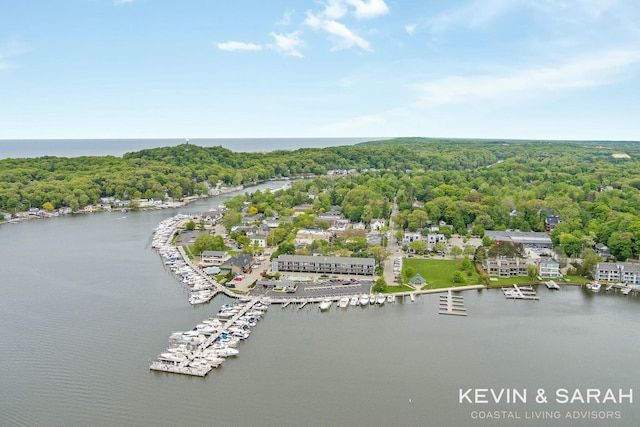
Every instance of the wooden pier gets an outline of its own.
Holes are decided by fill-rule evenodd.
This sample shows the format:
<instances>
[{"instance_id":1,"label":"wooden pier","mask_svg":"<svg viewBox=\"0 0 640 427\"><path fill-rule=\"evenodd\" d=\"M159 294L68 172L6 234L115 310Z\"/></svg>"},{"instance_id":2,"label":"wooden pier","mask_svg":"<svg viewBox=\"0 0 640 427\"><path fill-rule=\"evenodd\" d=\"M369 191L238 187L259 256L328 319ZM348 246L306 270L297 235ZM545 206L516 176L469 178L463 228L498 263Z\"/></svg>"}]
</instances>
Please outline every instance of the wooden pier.
<instances>
[{"instance_id":1,"label":"wooden pier","mask_svg":"<svg viewBox=\"0 0 640 427\"><path fill-rule=\"evenodd\" d=\"M454 296L449 289L446 295L440 295L439 314L452 315L467 316L467 312L464 306L464 296Z\"/></svg>"},{"instance_id":2,"label":"wooden pier","mask_svg":"<svg viewBox=\"0 0 640 427\"><path fill-rule=\"evenodd\" d=\"M507 299L512 299L535 300L540 300L536 293L534 289L530 285L523 286L519 286L515 284L510 287L503 287L502 289L504 294Z\"/></svg>"}]
</instances>

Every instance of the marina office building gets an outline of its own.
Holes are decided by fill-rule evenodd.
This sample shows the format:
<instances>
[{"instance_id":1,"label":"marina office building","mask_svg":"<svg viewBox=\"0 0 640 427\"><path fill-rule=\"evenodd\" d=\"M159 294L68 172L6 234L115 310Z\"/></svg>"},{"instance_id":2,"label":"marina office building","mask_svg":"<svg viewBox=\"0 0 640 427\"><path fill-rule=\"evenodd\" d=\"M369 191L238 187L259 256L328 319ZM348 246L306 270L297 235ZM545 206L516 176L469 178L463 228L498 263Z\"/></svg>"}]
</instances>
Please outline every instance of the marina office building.
<instances>
[{"instance_id":1,"label":"marina office building","mask_svg":"<svg viewBox=\"0 0 640 427\"><path fill-rule=\"evenodd\" d=\"M314 256L288 255L280 255L277 259L273 261L272 268L273 272L303 272L312 273L364 275L371 276L375 274L375 260L371 258L336 257Z\"/></svg>"}]
</instances>

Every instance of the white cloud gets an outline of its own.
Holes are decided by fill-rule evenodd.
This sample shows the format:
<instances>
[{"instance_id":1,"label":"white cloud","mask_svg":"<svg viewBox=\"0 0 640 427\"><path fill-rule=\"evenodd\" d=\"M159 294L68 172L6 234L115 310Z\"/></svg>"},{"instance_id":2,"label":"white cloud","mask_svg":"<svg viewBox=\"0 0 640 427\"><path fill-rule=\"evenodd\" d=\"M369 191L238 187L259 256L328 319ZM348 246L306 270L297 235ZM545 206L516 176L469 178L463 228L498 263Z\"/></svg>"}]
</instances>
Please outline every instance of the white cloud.
<instances>
[{"instance_id":1,"label":"white cloud","mask_svg":"<svg viewBox=\"0 0 640 427\"><path fill-rule=\"evenodd\" d=\"M285 34L269 33L275 40L275 44L270 45L269 47L276 51L288 56L303 57L302 52L301 54L300 49L304 44L300 37L300 32L296 31L291 33Z\"/></svg>"},{"instance_id":2,"label":"white cloud","mask_svg":"<svg viewBox=\"0 0 640 427\"><path fill-rule=\"evenodd\" d=\"M295 14L295 10L291 9L291 10L286 11L281 19L277 22L276 21L276 25L281 26L288 26L291 24L293 15Z\"/></svg>"},{"instance_id":3,"label":"white cloud","mask_svg":"<svg viewBox=\"0 0 640 427\"><path fill-rule=\"evenodd\" d=\"M503 15L520 6L528 0L472 0L471 2L459 7L449 9L429 19L427 25L433 32L443 32L453 27L460 25L472 28L476 28L485 26L495 19Z\"/></svg>"},{"instance_id":4,"label":"white cloud","mask_svg":"<svg viewBox=\"0 0 640 427\"><path fill-rule=\"evenodd\" d=\"M113 4L116 5L120 5L128 3L131 3L135 0L113 0Z\"/></svg>"},{"instance_id":5,"label":"white cloud","mask_svg":"<svg viewBox=\"0 0 640 427\"><path fill-rule=\"evenodd\" d=\"M606 85L618 80L633 67L640 64L640 49L635 48L608 51L577 58L558 65L531 69L516 70L506 75L453 76L416 86L421 95L420 105L464 104L484 100L493 101L542 95L568 90Z\"/></svg>"},{"instance_id":6,"label":"white cloud","mask_svg":"<svg viewBox=\"0 0 640 427\"><path fill-rule=\"evenodd\" d=\"M325 9L320 14L328 19L339 19L345 16L348 11L346 3L342 0L328 0L325 4Z\"/></svg>"},{"instance_id":7,"label":"white cloud","mask_svg":"<svg viewBox=\"0 0 640 427\"><path fill-rule=\"evenodd\" d=\"M14 39L12 39L7 42L1 45L0 46L0 70L12 68L16 65L9 59L21 55L27 52L28 50L26 45Z\"/></svg>"},{"instance_id":8,"label":"white cloud","mask_svg":"<svg viewBox=\"0 0 640 427\"><path fill-rule=\"evenodd\" d=\"M405 31L408 33L406 34L412 35L415 33L416 29L417 26L414 24L409 24L405 25Z\"/></svg>"},{"instance_id":9,"label":"white cloud","mask_svg":"<svg viewBox=\"0 0 640 427\"><path fill-rule=\"evenodd\" d=\"M234 51L238 50L253 51L261 50L262 46L257 44L234 41L230 41L222 43L217 43L217 47L221 50L228 51Z\"/></svg>"},{"instance_id":10,"label":"white cloud","mask_svg":"<svg viewBox=\"0 0 640 427\"><path fill-rule=\"evenodd\" d=\"M377 17L388 13L389 9L384 0L345 0L347 4L351 5L355 8L354 15L357 19L369 19Z\"/></svg>"},{"instance_id":11,"label":"white cloud","mask_svg":"<svg viewBox=\"0 0 640 427\"><path fill-rule=\"evenodd\" d=\"M333 36L334 36L334 44L331 50L336 50L347 49L356 46L369 51L371 50L370 44L364 39L353 32L343 24L337 21L319 17L307 11L307 17L305 21L306 25L315 30L321 30Z\"/></svg>"}]
</instances>

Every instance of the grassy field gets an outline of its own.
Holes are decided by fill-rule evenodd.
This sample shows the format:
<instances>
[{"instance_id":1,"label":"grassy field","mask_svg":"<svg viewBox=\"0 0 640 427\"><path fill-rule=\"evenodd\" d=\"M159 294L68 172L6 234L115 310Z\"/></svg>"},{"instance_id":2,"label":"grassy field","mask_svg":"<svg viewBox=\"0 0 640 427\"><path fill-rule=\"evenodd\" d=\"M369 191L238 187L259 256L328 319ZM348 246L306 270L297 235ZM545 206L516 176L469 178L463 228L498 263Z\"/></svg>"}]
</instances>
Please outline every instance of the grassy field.
<instances>
[{"instance_id":1,"label":"grassy field","mask_svg":"<svg viewBox=\"0 0 640 427\"><path fill-rule=\"evenodd\" d=\"M413 291L413 287L407 286L409 285L392 286L388 285L386 289L386 293L387 293L408 292Z\"/></svg>"},{"instance_id":2,"label":"grassy field","mask_svg":"<svg viewBox=\"0 0 640 427\"><path fill-rule=\"evenodd\" d=\"M403 276L409 267L415 273L420 274L428 284L421 289L434 289L458 286L466 286L470 285L483 284L480 277L473 268L472 272L464 271L461 267L461 260L414 259L405 259L403 262ZM464 283L453 283L453 276L456 271L461 271L464 278Z\"/></svg>"},{"instance_id":3,"label":"grassy field","mask_svg":"<svg viewBox=\"0 0 640 427\"><path fill-rule=\"evenodd\" d=\"M515 276L517 277L501 278L496 278L499 280L490 280L489 286L509 286L515 284L535 284L540 282L536 279L533 280L526 276Z\"/></svg>"},{"instance_id":4,"label":"grassy field","mask_svg":"<svg viewBox=\"0 0 640 427\"><path fill-rule=\"evenodd\" d=\"M590 283L592 280L586 278L581 276L564 276L562 280L557 280L556 278L556 282L560 283L564 282L569 283Z\"/></svg>"}]
</instances>

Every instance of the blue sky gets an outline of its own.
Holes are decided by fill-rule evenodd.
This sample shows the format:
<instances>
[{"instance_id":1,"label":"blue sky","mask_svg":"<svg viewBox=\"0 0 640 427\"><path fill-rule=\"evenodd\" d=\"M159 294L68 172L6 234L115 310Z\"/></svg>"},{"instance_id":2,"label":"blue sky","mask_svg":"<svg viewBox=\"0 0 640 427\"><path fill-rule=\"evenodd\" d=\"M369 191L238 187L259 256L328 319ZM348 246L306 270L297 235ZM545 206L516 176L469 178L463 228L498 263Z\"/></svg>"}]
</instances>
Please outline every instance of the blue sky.
<instances>
[{"instance_id":1,"label":"blue sky","mask_svg":"<svg viewBox=\"0 0 640 427\"><path fill-rule=\"evenodd\" d=\"M439 1L365 0L222 0L0 0L0 139L39 138L175 138L406 136L500 138L640 140L640 0L463 0Z\"/></svg>"}]
</instances>

